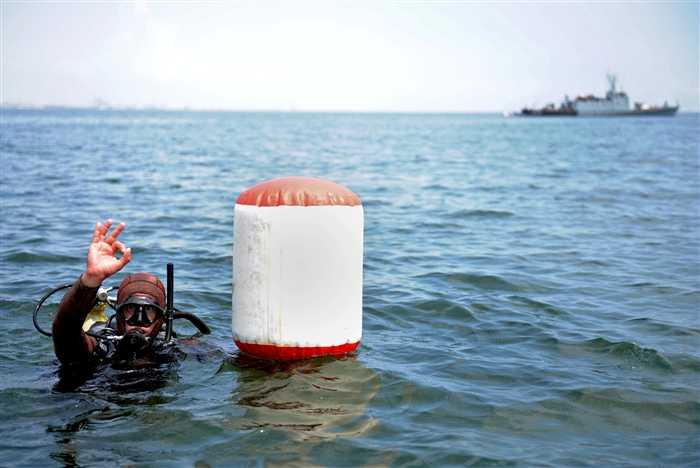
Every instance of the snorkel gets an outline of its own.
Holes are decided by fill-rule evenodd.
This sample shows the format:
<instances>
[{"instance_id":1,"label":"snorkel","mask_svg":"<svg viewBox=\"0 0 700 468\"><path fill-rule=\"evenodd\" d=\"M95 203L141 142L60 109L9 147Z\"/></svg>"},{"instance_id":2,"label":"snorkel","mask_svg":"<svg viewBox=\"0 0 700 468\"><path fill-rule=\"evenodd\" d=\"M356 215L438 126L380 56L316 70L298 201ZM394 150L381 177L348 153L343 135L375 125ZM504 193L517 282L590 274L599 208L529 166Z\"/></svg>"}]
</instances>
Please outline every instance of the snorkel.
<instances>
[{"instance_id":1,"label":"snorkel","mask_svg":"<svg viewBox=\"0 0 700 468\"><path fill-rule=\"evenodd\" d=\"M167 325L166 330L165 343L166 347L175 343L171 340L172 335L172 329L174 317L173 301L174 279L174 265L171 263L167 263L167 274L166 313L166 319Z\"/></svg>"}]
</instances>

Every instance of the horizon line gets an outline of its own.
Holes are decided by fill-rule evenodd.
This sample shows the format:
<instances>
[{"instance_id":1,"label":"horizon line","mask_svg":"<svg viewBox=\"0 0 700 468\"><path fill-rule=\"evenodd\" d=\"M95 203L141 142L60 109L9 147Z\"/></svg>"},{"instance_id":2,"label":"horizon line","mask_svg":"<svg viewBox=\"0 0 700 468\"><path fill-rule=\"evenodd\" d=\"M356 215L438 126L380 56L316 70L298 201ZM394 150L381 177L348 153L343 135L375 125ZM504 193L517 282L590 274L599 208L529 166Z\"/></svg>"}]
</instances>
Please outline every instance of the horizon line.
<instances>
[{"instance_id":1,"label":"horizon line","mask_svg":"<svg viewBox=\"0 0 700 468\"><path fill-rule=\"evenodd\" d=\"M452 110L327 110L314 110L310 109L306 110L294 109L245 109L223 108L196 108L187 106L183 107L135 106L93 106L49 105L1 104L0 104L0 110L4 109L13 110L54 110L58 109L69 110L88 110L111 111L153 111L176 112L213 112L268 113L345 113L368 114L500 114L511 111L493 110L462 110L458 111Z\"/></svg>"}]
</instances>

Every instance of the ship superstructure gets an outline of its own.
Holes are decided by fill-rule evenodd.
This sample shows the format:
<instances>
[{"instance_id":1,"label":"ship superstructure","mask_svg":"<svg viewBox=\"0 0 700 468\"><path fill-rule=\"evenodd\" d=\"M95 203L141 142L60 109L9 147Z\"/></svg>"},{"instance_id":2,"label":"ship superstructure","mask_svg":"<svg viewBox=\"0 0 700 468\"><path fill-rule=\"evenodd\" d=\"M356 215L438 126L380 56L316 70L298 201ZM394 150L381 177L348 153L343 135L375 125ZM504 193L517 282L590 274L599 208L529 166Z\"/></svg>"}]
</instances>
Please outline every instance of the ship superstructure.
<instances>
[{"instance_id":1,"label":"ship superstructure","mask_svg":"<svg viewBox=\"0 0 700 468\"><path fill-rule=\"evenodd\" d=\"M577 97L573 102L573 107L579 116L604 115L617 115L630 113L629 99L627 95L624 91L617 91L616 88L617 77L608 73L607 77L610 87L606 94L605 98L601 98L591 95Z\"/></svg>"}]
</instances>

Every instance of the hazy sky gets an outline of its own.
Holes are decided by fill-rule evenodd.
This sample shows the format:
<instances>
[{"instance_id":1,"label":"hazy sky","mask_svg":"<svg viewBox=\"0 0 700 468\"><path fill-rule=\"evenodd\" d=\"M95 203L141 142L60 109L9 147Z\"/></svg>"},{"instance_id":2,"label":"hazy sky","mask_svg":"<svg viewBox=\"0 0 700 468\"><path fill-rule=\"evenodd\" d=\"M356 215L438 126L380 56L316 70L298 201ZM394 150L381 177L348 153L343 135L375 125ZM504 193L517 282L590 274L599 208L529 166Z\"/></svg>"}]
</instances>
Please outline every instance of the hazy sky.
<instances>
[{"instance_id":1,"label":"hazy sky","mask_svg":"<svg viewBox=\"0 0 700 468\"><path fill-rule=\"evenodd\" d=\"M581 94L603 95L607 89L606 72L616 73L632 101L644 101L649 104L680 101L683 110L698 111L700 80L699 2L465 3L179 2L2 2L2 104L91 106L99 99L114 106L244 110L355 111L514 111L525 105L541 105Z\"/></svg>"}]
</instances>

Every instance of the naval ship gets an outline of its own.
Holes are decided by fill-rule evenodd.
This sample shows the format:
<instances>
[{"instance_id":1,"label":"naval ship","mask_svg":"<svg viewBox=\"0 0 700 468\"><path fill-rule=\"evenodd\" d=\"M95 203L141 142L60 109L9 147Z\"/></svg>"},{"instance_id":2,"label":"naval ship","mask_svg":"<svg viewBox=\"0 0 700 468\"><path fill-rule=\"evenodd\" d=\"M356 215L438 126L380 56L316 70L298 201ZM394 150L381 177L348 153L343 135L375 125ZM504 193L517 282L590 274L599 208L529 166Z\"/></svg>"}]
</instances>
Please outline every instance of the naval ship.
<instances>
[{"instance_id":1,"label":"naval ship","mask_svg":"<svg viewBox=\"0 0 700 468\"><path fill-rule=\"evenodd\" d=\"M579 96L572 102L567 96L558 108L550 104L541 109L535 109L524 107L518 115L525 116L630 116L641 115L674 116L681 105L670 106L666 103L662 106L649 106L640 102L635 103L634 108L630 110L629 99L625 91L617 91L616 87L617 79L615 75L608 74L607 77L610 87L604 98L597 97L593 95Z\"/></svg>"}]
</instances>

